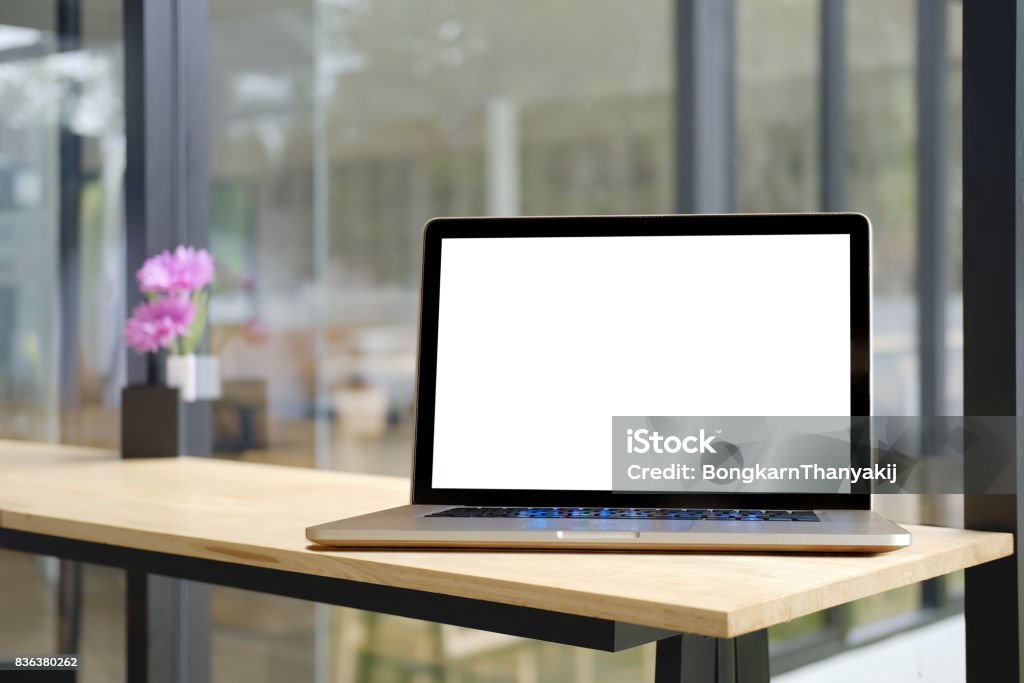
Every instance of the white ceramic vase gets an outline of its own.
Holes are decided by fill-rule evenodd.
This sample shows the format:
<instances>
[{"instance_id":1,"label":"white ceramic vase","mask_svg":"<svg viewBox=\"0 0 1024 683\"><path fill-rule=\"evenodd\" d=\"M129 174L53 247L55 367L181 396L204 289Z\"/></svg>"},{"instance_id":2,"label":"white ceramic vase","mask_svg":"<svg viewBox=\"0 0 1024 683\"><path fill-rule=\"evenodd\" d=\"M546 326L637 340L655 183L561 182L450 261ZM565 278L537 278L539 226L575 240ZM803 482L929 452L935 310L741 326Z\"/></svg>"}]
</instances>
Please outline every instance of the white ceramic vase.
<instances>
[{"instance_id":1,"label":"white ceramic vase","mask_svg":"<svg viewBox=\"0 0 1024 683\"><path fill-rule=\"evenodd\" d=\"M166 382L168 386L178 388L181 400L185 402L193 402L199 400L213 400L221 397L221 382L218 356L209 355L184 354L180 355L169 355L166 359Z\"/></svg>"},{"instance_id":2,"label":"white ceramic vase","mask_svg":"<svg viewBox=\"0 0 1024 683\"><path fill-rule=\"evenodd\" d=\"M200 354L196 356L196 392L197 400L215 400L221 398L221 381L219 359L217 355Z\"/></svg>"},{"instance_id":3,"label":"white ceramic vase","mask_svg":"<svg viewBox=\"0 0 1024 683\"><path fill-rule=\"evenodd\" d=\"M182 354L180 355L168 355L166 359L166 382L169 387L174 387L178 389L181 400L185 402L193 402L197 400L197 359L195 354Z\"/></svg>"}]
</instances>

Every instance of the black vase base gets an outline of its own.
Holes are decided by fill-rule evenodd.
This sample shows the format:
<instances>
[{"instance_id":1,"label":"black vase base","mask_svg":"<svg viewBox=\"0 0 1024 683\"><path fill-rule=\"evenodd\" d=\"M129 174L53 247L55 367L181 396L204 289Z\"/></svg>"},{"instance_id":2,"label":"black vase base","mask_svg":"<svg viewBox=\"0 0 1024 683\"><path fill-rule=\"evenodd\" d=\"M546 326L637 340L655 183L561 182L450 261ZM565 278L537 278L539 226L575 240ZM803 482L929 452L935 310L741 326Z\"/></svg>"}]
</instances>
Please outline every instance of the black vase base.
<instances>
[{"instance_id":1,"label":"black vase base","mask_svg":"<svg viewBox=\"0 0 1024 683\"><path fill-rule=\"evenodd\" d=\"M181 453L182 441L182 409L178 389L160 386L136 385L124 387L122 391L121 422L121 452L123 458L142 458L175 457Z\"/></svg>"}]
</instances>

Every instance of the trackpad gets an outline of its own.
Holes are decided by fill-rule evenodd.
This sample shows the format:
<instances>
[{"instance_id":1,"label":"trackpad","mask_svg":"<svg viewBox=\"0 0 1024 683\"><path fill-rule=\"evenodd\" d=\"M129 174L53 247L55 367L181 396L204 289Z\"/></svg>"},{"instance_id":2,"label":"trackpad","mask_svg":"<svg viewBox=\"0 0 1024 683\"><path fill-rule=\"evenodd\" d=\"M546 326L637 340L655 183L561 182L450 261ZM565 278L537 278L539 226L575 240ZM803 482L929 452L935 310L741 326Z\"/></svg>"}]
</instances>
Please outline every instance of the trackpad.
<instances>
[{"instance_id":1,"label":"trackpad","mask_svg":"<svg viewBox=\"0 0 1024 683\"><path fill-rule=\"evenodd\" d=\"M630 531L626 532L614 531L557 531L556 534L559 540L580 542L587 541L609 542L630 541L634 541L639 539L640 535L639 531Z\"/></svg>"}]
</instances>

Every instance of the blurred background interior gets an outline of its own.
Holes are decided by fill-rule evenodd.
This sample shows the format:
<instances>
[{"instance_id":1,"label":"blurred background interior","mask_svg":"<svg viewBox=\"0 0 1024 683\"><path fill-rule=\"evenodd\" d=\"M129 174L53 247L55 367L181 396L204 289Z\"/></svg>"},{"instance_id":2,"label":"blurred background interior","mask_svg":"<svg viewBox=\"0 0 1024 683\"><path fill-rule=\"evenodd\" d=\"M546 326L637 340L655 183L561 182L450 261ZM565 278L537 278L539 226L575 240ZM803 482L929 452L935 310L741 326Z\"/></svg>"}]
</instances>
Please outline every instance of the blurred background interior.
<instances>
[{"instance_id":1,"label":"blurred background interior","mask_svg":"<svg viewBox=\"0 0 1024 683\"><path fill-rule=\"evenodd\" d=\"M221 357L224 395L212 406L213 457L406 476L410 462L421 225L434 215L648 213L692 208L751 212L845 209L866 212L874 222L874 413L882 416L962 413L961 241L961 3L947 0L729 0L726 57L704 74L725 93L701 116L691 116L680 61L696 38L676 21L686 0L207 0L209 245L219 265L211 307L211 350ZM0 1L0 437L118 448L120 389L127 375L121 330L125 306L125 32L122 0ZM609 655L216 587L212 589L214 681L605 681L653 679L653 647ZM772 629L773 668L779 673L958 612L963 604L957 577L914 586ZM4 551L0 556L0 652L53 651L55 561ZM123 574L89 565L85 569L82 681L123 681ZM709 205L687 197L683 130L726 135L733 153L704 179ZM895 519L957 525L962 515L957 498L880 500Z\"/></svg>"}]
</instances>

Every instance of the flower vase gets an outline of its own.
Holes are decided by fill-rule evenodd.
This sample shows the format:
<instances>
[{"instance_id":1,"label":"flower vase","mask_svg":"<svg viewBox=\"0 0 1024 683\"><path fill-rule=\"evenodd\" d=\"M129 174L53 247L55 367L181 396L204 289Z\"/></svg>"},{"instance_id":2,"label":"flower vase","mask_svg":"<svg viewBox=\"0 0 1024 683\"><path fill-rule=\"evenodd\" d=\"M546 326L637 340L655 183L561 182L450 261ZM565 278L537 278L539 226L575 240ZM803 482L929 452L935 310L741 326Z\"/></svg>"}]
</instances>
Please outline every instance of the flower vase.
<instances>
[{"instance_id":1,"label":"flower vase","mask_svg":"<svg viewBox=\"0 0 1024 683\"><path fill-rule=\"evenodd\" d=\"M179 355L169 355L166 359L166 386L178 388L182 402L193 402L197 400L197 360L195 354L183 354Z\"/></svg>"},{"instance_id":2,"label":"flower vase","mask_svg":"<svg viewBox=\"0 0 1024 683\"><path fill-rule=\"evenodd\" d=\"M124 387L122 391L121 412L121 453L124 458L174 457L180 454L183 442L183 418L179 390L165 386L136 384Z\"/></svg>"},{"instance_id":3,"label":"flower vase","mask_svg":"<svg viewBox=\"0 0 1024 683\"><path fill-rule=\"evenodd\" d=\"M194 402L198 400L215 400L221 396L221 384L219 366L219 360L217 356L202 354L169 355L166 360L166 384L179 390L182 402Z\"/></svg>"},{"instance_id":4,"label":"flower vase","mask_svg":"<svg viewBox=\"0 0 1024 683\"><path fill-rule=\"evenodd\" d=\"M219 359L216 355L202 354L196 354L196 395L198 400L215 400L221 398L222 392Z\"/></svg>"}]
</instances>

